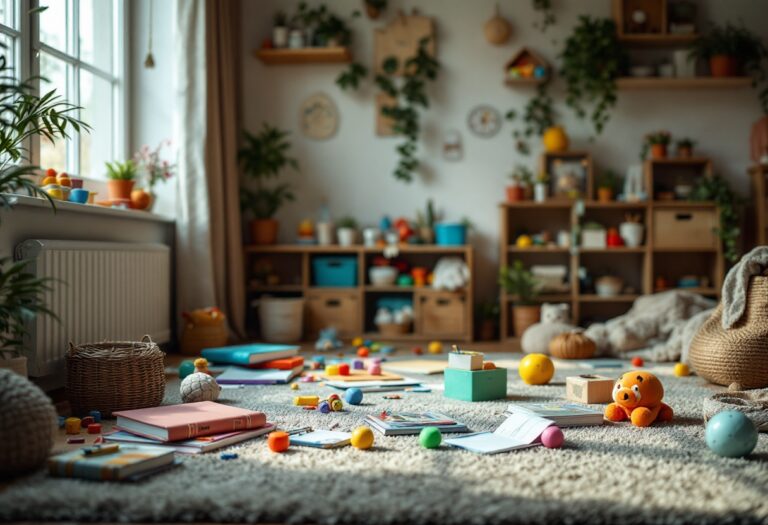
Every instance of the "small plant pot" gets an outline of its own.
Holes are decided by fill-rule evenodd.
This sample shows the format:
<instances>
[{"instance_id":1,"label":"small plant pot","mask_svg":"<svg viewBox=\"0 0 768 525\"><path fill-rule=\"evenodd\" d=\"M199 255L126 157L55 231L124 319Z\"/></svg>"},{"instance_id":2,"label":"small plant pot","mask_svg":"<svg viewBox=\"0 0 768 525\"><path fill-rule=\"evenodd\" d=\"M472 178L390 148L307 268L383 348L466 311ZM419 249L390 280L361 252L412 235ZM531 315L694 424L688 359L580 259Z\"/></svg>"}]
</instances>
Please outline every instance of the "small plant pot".
<instances>
[{"instance_id":1,"label":"small plant pot","mask_svg":"<svg viewBox=\"0 0 768 525\"><path fill-rule=\"evenodd\" d=\"M539 322L540 318L540 305L515 305L512 310L513 316L513 322L514 332L516 337L522 337L523 333L532 325Z\"/></svg>"},{"instance_id":2,"label":"small plant pot","mask_svg":"<svg viewBox=\"0 0 768 525\"><path fill-rule=\"evenodd\" d=\"M435 234L433 228L426 226L419 228L419 236L424 244L434 244L435 240Z\"/></svg>"},{"instance_id":3,"label":"small plant pot","mask_svg":"<svg viewBox=\"0 0 768 525\"><path fill-rule=\"evenodd\" d=\"M643 241L644 229L644 225L639 223L629 222L624 222L619 225L619 233L626 246L632 248L641 246Z\"/></svg>"},{"instance_id":4,"label":"small plant pot","mask_svg":"<svg viewBox=\"0 0 768 525\"><path fill-rule=\"evenodd\" d=\"M269 245L276 244L277 240L278 226L278 221L271 219L257 219L250 222L251 238L254 245Z\"/></svg>"},{"instance_id":5,"label":"small plant pot","mask_svg":"<svg viewBox=\"0 0 768 525\"><path fill-rule=\"evenodd\" d=\"M677 157L679 158L683 158L688 159L693 157L693 148L688 146L684 146L682 147L678 147L677 150Z\"/></svg>"},{"instance_id":6,"label":"small plant pot","mask_svg":"<svg viewBox=\"0 0 768 525\"><path fill-rule=\"evenodd\" d=\"M278 26L273 28L272 37L272 44L274 48L284 48L288 47L288 39L289 31L287 27L283 26Z\"/></svg>"},{"instance_id":7,"label":"small plant pot","mask_svg":"<svg viewBox=\"0 0 768 525\"><path fill-rule=\"evenodd\" d=\"M334 243L334 227L333 223L329 222L320 222L316 224L317 241L318 245L330 245Z\"/></svg>"},{"instance_id":8,"label":"small plant pot","mask_svg":"<svg viewBox=\"0 0 768 525\"><path fill-rule=\"evenodd\" d=\"M8 369L15 373L24 377L28 377L28 360L26 356L19 356L8 359L0 358L0 368L4 369Z\"/></svg>"},{"instance_id":9,"label":"small plant pot","mask_svg":"<svg viewBox=\"0 0 768 525\"><path fill-rule=\"evenodd\" d=\"M443 246L454 246L467 244L466 243L467 228L465 224L457 223L440 223L435 226L436 238L436 244Z\"/></svg>"},{"instance_id":10,"label":"small plant pot","mask_svg":"<svg viewBox=\"0 0 768 525\"><path fill-rule=\"evenodd\" d=\"M652 144L650 149L651 153L651 157L654 159L663 159L667 157L667 144Z\"/></svg>"},{"instance_id":11,"label":"small plant pot","mask_svg":"<svg viewBox=\"0 0 768 525\"><path fill-rule=\"evenodd\" d=\"M110 201L117 200L130 201L131 193L136 182L132 180L108 180L108 197Z\"/></svg>"},{"instance_id":12,"label":"small plant pot","mask_svg":"<svg viewBox=\"0 0 768 525\"><path fill-rule=\"evenodd\" d=\"M341 246L353 246L356 242L356 236L357 230L353 228L342 227L337 229L336 235L337 233L338 244Z\"/></svg>"},{"instance_id":13,"label":"small plant pot","mask_svg":"<svg viewBox=\"0 0 768 525\"><path fill-rule=\"evenodd\" d=\"M507 186L506 190L507 200L509 202L519 202L525 200L525 191L523 187L518 185L513 186Z\"/></svg>"},{"instance_id":14,"label":"small plant pot","mask_svg":"<svg viewBox=\"0 0 768 525\"><path fill-rule=\"evenodd\" d=\"M598 202L604 203L613 202L613 192L612 188L602 187L598 187L597 192Z\"/></svg>"},{"instance_id":15,"label":"small plant pot","mask_svg":"<svg viewBox=\"0 0 768 525\"><path fill-rule=\"evenodd\" d=\"M540 203L547 201L547 185L544 183L536 183L534 186L534 201Z\"/></svg>"},{"instance_id":16,"label":"small plant pot","mask_svg":"<svg viewBox=\"0 0 768 525\"><path fill-rule=\"evenodd\" d=\"M712 56L709 60L710 72L712 77L730 77L737 76L738 72L738 61L735 57L720 54Z\"/></svg>"}]
</instances>

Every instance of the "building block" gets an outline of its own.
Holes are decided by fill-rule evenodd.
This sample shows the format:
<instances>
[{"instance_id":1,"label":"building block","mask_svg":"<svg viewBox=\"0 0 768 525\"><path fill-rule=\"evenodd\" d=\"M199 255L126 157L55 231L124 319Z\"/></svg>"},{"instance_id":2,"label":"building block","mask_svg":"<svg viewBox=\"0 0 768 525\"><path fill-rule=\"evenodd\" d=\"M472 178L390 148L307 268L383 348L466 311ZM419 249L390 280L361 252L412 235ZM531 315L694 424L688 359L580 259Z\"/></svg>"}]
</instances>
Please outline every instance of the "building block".
<instances>
[{"instance_id":1,"label":"building block","mask_svg":"<svg viewBox=\"0 0 768 525\"><path fill-rule=\"evenodd\" d=\"M612 391L615 383L615 379L603 376L585 374L587 375L571 376L566 378L566 396L568 400L589 404L600 403L607 403L612 401Z\"/></svg>"},{"instance_id":2,"label":"building block","mask_svg":"<svg viewBox=\"0 0 768 525\"><path fill-rule=\"evenodd\" d=\"M479 352L467 352L464 351L460 352L449 352L448 367L451 368L466 370L483 370L483 362L484 354Z\"/></svg>"},{"instance_id":3,"label":"building block","mask_svg":"<svg viewBox=\"0 0 768 525\"><path fill-rule=\"evenodd\" d=\"M507 368L497 368L489 370L479 370L475 371L450 368L446 368L444 372L445 390L444 397L466 401L485 401L505 398L507 393Z\"/></svg>"}]
</instances>

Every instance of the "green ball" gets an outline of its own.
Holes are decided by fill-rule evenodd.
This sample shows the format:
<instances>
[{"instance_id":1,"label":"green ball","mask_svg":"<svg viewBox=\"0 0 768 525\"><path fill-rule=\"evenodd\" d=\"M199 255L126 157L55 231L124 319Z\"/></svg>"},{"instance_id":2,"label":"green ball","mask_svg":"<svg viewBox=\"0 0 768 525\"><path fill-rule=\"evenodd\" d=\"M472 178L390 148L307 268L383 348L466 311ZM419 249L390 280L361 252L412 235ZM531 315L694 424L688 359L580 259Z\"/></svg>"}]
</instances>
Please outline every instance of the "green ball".
<instances>
[{"instance_id":1,"label":"green ball","mask_svg":"<svg viewBox=\"0 0 768 525\"><path fill-rule=\"evenodd\" d=\"M182 380L189 375L195 372L195 367L193 361L189 360L185 360L180 364L179 369L179 378Z\"/></svg>"},{"instance_id":2,"label":"green ball","mask_svg":"<svg viewBox=\"0 0 768 525\"><path fill-rule=\"evenodd\" d=\"M442 435L440 430L436 427L424 427L420 433L419 438L420 443L424 448L431 449L439 447L442 441Z\"/></svg>"}]
</instances>

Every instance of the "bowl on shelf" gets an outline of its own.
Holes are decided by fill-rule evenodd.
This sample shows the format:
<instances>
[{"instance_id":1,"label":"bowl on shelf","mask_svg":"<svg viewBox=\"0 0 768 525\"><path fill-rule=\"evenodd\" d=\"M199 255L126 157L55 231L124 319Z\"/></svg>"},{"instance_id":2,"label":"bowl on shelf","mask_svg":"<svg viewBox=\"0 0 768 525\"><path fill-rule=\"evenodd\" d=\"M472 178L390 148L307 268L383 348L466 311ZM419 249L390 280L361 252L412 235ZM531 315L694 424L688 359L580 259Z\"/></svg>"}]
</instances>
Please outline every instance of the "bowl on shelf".
<instances>
[{"instance_id":1,"label":"bowl on shelf","mask_svg":"<svg viewBox=\"0 0 768 525\"><path fill-rule=\"evenodd\" d=\"M369 269L369 277L370 281L373 286L390 286L395 284L398 273L396 268L389 266L376 266Z\"/></svg>"},{"instance_id":2,"label":"bowl on shelf","mask_svg":"<svg viewBox=\"0 0 768 525\"><path fill-rule=\"evenodd\" d=\"M613 276L605 276L598 278L595 282L595 286L596 294L601 297L613 297L621 294L623 282L619 277Z\"/></svg>"}]
</instances>

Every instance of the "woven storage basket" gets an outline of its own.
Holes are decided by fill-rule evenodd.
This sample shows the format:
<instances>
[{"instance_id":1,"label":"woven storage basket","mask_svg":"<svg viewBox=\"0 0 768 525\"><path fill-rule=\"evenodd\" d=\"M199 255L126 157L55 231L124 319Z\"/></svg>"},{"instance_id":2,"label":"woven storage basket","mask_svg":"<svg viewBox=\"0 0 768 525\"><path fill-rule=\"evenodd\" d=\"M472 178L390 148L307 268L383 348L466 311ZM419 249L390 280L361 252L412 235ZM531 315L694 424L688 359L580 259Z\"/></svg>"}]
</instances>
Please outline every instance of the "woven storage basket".
<instances>
[{"instance_id":1,"label":"woven storage basket","mask_svg":"<svg viewBox=\"0 0 768 525\"><path fill-rule=\"evenodd\" d=\"M110 416L115 411L159 406L163 399L165 387L164 352L146 335L141 342L118 342L88 343L75 346L71 342L66 357L67 371L66 390L73 414L78 415L86 414L93 410L99 410L105 416Z\"/></svg>"},{"instance_id":2,"label":"woven storage basket","mask_svg":"<svg viewBox=\"0 0 768 525\"><path fill-rule=\"evenodd\" d=\"M691 343L689 354L690 364L698 375L713 383L726 386L737 383L744 389L768 387L768 277L756 276L751 279L748 291L745 311L740 321L733 327L727 330L722 327L722 302L717 308L710 318L703 324Z\"/></svg>"}]
</instances>

